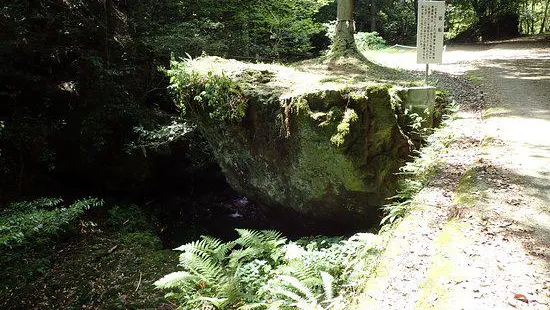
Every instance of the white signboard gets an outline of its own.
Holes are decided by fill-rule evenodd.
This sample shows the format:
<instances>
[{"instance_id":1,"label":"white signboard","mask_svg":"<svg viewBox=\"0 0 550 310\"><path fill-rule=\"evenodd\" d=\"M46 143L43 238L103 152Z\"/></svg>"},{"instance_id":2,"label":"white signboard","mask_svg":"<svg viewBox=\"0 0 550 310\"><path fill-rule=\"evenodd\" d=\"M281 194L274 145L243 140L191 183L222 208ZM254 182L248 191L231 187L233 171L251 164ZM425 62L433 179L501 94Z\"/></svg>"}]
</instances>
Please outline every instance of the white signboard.
<instances>
[{"instance_id":1,"label":"white signboard","mask_svg":"<svg viewBox=\"0 0 550 310\"><path fill-rule=\"evenodd\" d=\"M417 63L421 64L442 63L444 32L445 8L445 1L419 1L418 6L417 47Z\"/></svg>"}]
</instances>

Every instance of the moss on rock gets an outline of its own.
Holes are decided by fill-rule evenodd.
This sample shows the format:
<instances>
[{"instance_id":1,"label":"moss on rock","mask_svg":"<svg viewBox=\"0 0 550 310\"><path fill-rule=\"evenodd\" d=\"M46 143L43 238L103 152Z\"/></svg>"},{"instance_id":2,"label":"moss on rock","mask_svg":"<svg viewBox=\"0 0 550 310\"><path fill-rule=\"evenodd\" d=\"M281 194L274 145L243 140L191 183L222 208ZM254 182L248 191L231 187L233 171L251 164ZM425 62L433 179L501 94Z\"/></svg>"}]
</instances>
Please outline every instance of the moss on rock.
<instances>
[{"instance_id":1,"label":"moss on rock","mask_svg":"<svg viewBox=\"0 0 550 310\"><path fill-rule=\"evenodd\" d=\"M410 154L412 145L402 123L402 110L391 95L393 85L383 84L341 85L323 84L324 78L275 65L255 65L214 58L216 65L205 71L204 58L191 65L194 73L206 77L220 74L232 78L246 96L247 109L241 122L212 121L211 115L199 109L187 109L189 118L195 123L211 145L215 155L230 185L235 189L269 208L282 209L289 208L315 217L342 222L352 221L363 221L378 214L378 207L384 204L387 197L393 195L396 185L396 172ZM180 102L193 106L194 98L186 98ZM185 86L179 85L180 95L186 95ZM297 79L311 79L307 85Z\"/></svg>"}]
</instances>

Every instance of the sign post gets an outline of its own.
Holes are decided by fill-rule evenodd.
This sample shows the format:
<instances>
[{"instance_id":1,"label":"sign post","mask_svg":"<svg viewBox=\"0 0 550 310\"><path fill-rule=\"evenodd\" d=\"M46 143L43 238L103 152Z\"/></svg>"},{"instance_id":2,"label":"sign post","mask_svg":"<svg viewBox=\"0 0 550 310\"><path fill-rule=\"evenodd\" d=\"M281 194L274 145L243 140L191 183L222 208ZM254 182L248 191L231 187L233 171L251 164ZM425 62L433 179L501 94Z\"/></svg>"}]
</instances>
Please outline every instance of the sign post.
<instances>
[{"instance_id":1,"label":"sign post","mask_svg":"<svg viewBox=\"0 0 550 310\"><path fill-rule=\"evenodd\" d=\"M442 62L444 34L445 6L445 1L419 1L418 6L417 39L417 64L426 64L425 83L426 87L428 84L429 64Z\"/></svg>"}]
</instances>

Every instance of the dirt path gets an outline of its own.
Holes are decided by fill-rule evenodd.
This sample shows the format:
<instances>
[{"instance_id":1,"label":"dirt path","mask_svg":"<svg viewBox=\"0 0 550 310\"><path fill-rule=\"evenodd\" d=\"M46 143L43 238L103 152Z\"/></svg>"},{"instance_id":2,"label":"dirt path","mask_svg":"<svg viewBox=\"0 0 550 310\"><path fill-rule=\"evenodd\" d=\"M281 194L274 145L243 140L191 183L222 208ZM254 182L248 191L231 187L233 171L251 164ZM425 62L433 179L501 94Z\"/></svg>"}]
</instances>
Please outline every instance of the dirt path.
<instances>
[{"instance_id":1,"label":"dirt path","mask_svg":"<svg viewBox=\"0 0 550 310\"><path fill-rule=\"evenodd\" d=\"M458 75L466 75L480 91L486 106L481 110L464 110L443 134L454 135L454 141L441 157L440 171L429 185L415 199L413 211L403 221L395 231L377 273L367 285L366 293L358 302L359 309L550 309L550 46L548 42L505 42L489 46L465 46L448 49L444 59L448 64L437 66L436 70ZM395 53L394 57L382 56L380 62L411 69L407 62L412 53Z\"/></svg>"}]
</instances>

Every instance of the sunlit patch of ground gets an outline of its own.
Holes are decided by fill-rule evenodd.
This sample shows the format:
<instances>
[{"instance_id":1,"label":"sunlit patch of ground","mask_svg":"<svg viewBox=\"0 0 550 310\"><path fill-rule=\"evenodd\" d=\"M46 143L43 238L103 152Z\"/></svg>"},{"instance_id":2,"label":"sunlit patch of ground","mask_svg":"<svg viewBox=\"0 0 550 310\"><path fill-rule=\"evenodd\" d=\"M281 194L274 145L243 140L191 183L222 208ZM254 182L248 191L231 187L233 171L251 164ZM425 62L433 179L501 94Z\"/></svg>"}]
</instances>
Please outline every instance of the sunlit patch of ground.
<instances>
[{"instance_id":1,"label":"sunlit patch of ground","mask_svg":"<svg viewBox=\"0 0 550 310\"><path fill-rule=\"evenodd\" d=\"M548 41L526 40L496 42L488 45L449 46L444 57L445 64L431 66L436 70L467 77L482 90L486 105L475 117L459 118L460 125L453 128L457 140L442 157L445 163L430 184L417 198L420 204L431 206L415 210L396 231L381 265L387 272L382 272L369 283L358 309L550 309L550 49ZM408 49L389 53L378 51L366 53L367 57L379 63L405 69L423 70L424 66L415 64L415 51ZM447 233L462 241L447 243L435 242ZM474 180L465 192L456 175ZM461 271L462 277L452 277L455 270ZM457 222L464 224L458 229L452 229ZM397 243L401 251L391 253ZM439 260L442 254L445 260Z\"/></svg>"}]
</instances>

